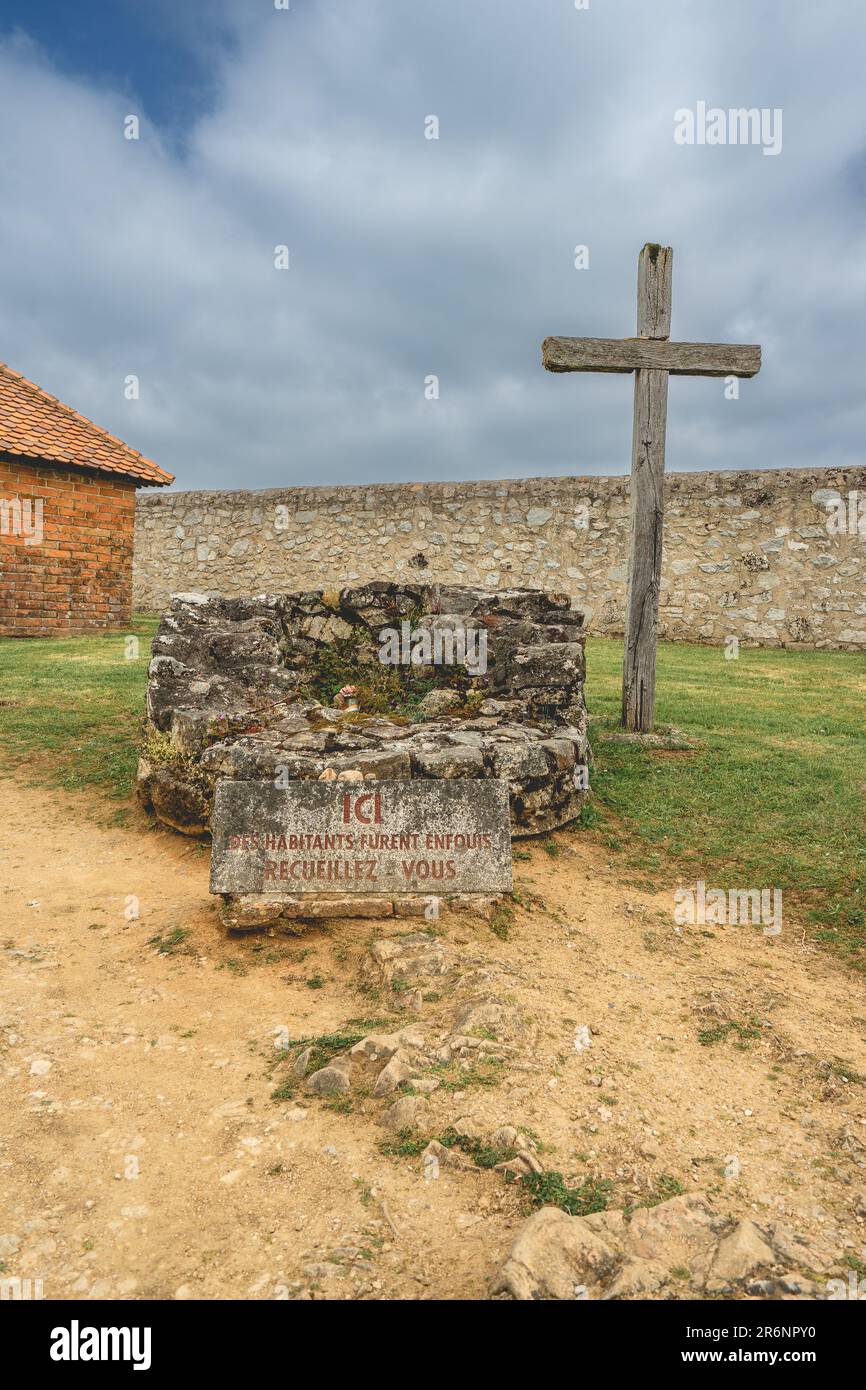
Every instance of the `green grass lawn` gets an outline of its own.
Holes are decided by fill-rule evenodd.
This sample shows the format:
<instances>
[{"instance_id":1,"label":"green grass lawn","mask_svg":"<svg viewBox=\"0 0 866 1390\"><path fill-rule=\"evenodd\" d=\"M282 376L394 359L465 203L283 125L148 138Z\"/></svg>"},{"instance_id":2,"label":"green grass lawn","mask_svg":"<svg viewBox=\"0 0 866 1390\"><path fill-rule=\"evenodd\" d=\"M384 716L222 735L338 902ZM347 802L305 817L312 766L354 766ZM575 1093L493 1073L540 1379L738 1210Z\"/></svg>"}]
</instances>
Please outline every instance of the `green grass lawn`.
<instances>
[{"instance_id":1,"label":"green grass lawn","mask_svg":"<svg viewBox=\"0 0 866 1390\"><path fill-rule=\"evenodd\" d=\"M159 621L154 617L136 617L126 633L59 639L0 639L0 753L4 770L25 769L32 779L70 789L97 788L111 799L126 798L133 788L144 709L144 700L151 641ZM127 635L139 638L139 658L129 660L125 655Z\"/></svg>"},{"instance_id":2,"label":"green grass lawn","mask_svg":"<svg viewBox=\"0 0 866 1390\"><path fill-rule=\"evenodd\" d=\"M691 752L663 752L605 743L598 736L618 724L622 644L598 637L587 643L587 695L596 760L584 826L607 846L625 877L636 884L657 888L685 886L697 879L718 888L781 888L789 912L810 925L810 933L866 970L866 660L860 654L741 650L738 660L726 661L718 648L663 643L658 654L657 719L678 725L698 746ZM125 799L132 790L142 718L149 647L157 619L138 616L129 629L140 641L139 659L126 659L124 635L38 640L0 640L0 752L5 770L68 789L97 789L109 798Z\"/></svg>"},{"instance_id":3,"label":"green grass lawn","mask_svg":"<svg viewBox=\"0 0 866 1390\"><path fill-rule=\"evenodd\" d=\"M810 935L831 944L866 969L866 659L859 654L740 649L739 659L727 661L719 648L667 643L659 645L656 720L675 724L700 746L690 753L659 752L600 742L599 733L619 726L622 644L611 640L591 638L587 644L587 701L593 720L591 735L598 762L591 780L595 796L588 820L596 811L607 842L647 886L669 886L672 866L678 871L676 887L703 879L708 886L726 888L780 888L787 912L815 925Z\"/></svg>"}]
</instances>

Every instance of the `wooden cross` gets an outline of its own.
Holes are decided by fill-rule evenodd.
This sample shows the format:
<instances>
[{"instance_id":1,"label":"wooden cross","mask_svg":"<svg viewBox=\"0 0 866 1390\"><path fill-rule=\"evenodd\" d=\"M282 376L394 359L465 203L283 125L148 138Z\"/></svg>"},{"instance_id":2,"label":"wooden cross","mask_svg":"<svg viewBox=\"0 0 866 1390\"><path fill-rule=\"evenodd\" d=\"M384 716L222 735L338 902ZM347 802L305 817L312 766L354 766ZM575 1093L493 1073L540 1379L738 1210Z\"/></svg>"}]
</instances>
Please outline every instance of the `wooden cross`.
<instances>
[{"instance_id":1,"label":"wooden cross","mask_svg":"<svg viewBox=\"0 0 866 1390\"><path fill-rule=\"evenodd\" d=\"M639 255L637 337L620 340L549 337L542 344L543 367L552 372L635 372L634 415L631 470L630 533L622 699L622 724L626 729L647 732L653 727L656 651L663 534L664 461L668 375L685 375L753 377L761 366L761 346L669 342L671 314L672 248L647 243Z\"/></svg>"}]
</instances>

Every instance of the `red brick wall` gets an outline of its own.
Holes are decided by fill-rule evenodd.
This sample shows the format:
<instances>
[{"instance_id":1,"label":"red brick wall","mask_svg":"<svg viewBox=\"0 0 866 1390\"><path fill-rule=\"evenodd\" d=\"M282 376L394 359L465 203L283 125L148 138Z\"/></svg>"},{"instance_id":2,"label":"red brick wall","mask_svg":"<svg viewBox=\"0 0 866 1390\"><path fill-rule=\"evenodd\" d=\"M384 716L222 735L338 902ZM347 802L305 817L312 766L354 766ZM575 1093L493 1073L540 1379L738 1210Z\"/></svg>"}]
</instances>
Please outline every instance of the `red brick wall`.
<instances>
[{"instance_id":1,"label":"red brick wall","mask_svg":"<svg viewBox=\"0 0 866 1390\"><path fill-rule=\"evenodd\" d=\"M130 622L135 482L99 473L22 461L0 453L0 636L37 636L122 628ZM42 516L40 529L37 506L41 498Z\"/></svg>"}]
</instances>

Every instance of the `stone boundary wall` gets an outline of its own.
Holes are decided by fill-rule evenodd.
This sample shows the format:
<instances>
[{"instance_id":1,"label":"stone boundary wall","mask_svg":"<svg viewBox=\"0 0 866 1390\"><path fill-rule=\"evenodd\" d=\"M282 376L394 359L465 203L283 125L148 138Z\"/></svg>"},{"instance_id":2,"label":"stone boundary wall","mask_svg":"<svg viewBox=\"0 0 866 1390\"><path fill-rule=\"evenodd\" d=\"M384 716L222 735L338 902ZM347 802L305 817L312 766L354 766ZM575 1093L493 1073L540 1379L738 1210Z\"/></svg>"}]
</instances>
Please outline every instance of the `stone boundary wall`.
<instances>
[{"instance_id":1,"label":"stone boundary wall","mask_svg":"<svg viewBox=\"0 0 866 1390\"><path fill-rule=\"evenodd\" d=\"M175 591L247 596L266 591L338 587L372 579L479 584L491 589L526 586L568 592L595 634L622 634L627 555L629 478L625 477L563 477L518 480L146 494L137 497L133 602L138 610L164 610ZM746 645L866 649L866 467L850 468L668 473L659 632L666 638L722 644L733 635Z\"/></svg>"}]
</instances>

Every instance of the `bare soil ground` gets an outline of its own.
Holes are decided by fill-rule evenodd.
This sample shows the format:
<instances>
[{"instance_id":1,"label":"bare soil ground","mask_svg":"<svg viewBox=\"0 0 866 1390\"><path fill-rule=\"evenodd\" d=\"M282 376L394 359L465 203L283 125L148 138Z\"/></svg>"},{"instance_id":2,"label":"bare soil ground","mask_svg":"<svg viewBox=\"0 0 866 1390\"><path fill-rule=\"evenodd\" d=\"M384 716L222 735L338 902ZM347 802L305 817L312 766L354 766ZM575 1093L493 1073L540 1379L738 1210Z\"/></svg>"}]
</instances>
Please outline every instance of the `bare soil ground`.
<instances>
[{"instance_id":1,"label":"bare soil ground","mask_svg":"<svg viewBox=\"0 0 866 1390\"><path fill-rule=\"evenodd\" d=\"M495 1171L444 1167L437 1181L425 1180L420 1157L383 1154L385 1102L364 1094L341 1106L297 1089L294 1099L274 1100L271 1092L289 1073L275 1042L336 1032L354 1019L353 1032L438 1026L449 999L432 987L419 1013L399 1013L403 995L372 994L359 969L371 941L413 929L412 922L344 922L297 937L226 938L208 894L208 851L135 818L132 828L103 828L92 819L93 805L6 780L0 782L0 1259L3 1277L42 1278L45 1298L484 1298L528 1211L524 1190ZM442 916L437 934L460 968L485 982L485 992L519 1009L526 1026L493 1084L440 1085L428 1098L431 1135L457 1122L483 1137L502 1124L531 1129L543 1164L573 1180L610 1179L612 1207L639 1207L681 1190L707 1193L720 1213L783 1222L809 1239L813 1274L843 1273L849 1258L866 1259L866 1009L862 981L810 947L792 922L774 939L751 927L675 928L672 897L623 888L591 835L559 834L556 859L536 844L515 867L520 907L505 941L481 921Z\"/></svg>"}]
</instances>

